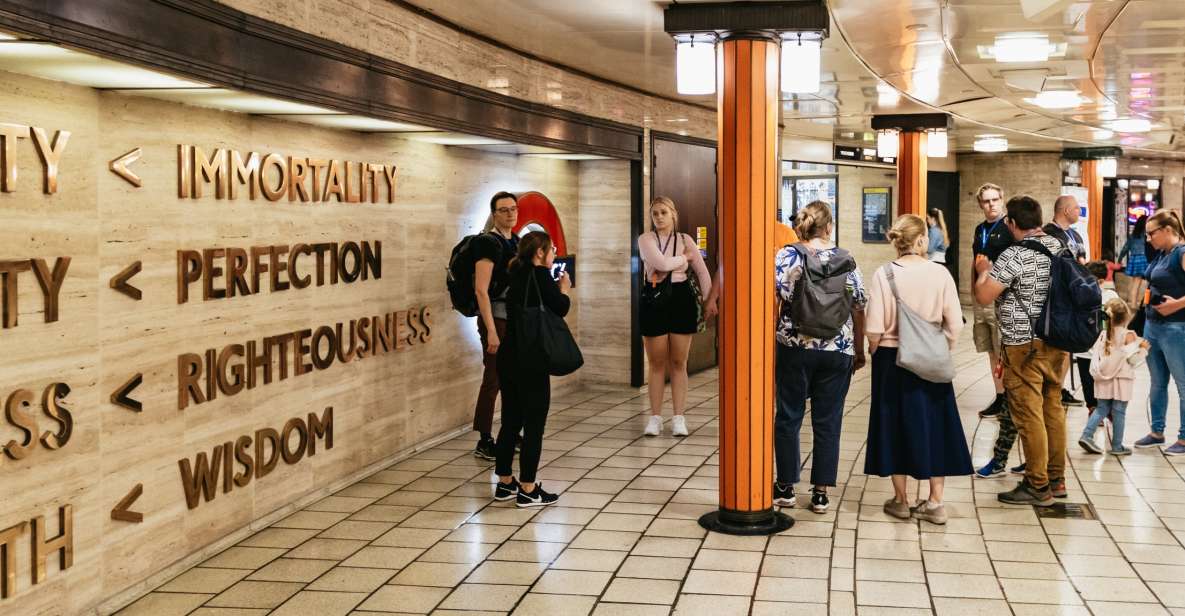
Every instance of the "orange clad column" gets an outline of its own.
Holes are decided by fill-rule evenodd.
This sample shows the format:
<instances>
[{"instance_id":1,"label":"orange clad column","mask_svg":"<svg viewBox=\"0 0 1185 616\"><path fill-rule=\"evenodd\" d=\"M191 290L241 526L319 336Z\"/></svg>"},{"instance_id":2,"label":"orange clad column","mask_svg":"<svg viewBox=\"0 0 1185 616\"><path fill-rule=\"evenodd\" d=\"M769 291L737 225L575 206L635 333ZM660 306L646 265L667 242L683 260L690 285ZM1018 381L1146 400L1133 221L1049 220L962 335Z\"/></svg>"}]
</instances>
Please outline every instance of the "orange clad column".
<instances>
[{"instance_id":1,"label":"orange clad column","mask_svg":"<svg viewBox=\"0 0 1185 616\"><path fill-rule=\"evenodd\" d=\"M899 136L899 150L897 162L898 188L898 215L914 214L925 218L927 203L927 136L925 132L917 131L900 131Z\"/></svg>"},{"instance_id":2,"label":"orange clad column","mask_svg":"<svg viewBox=\"0 0 1185 616\"><path fill-rule=\"evenodd\" d=\"M1087 226L1089 251L1090 257L1097 260L1101 258L1102 238L1102 199L1103 183L1098 160L1083 160L1080 169L1083 185L1088 194L1087 210L1088 214Z\"/></svg>"},{"instance_id":3,"label":"orange clad column","mask_svg":"<svg viewBox=\"0 0 1185 616\"><path fill-rule=\"evenodd\" d=\"M774 232L780 180L778 155L779 79L780 50L775 34L743 33L725 37L717 46L718 136L718 219L720 258L726 282L719 319L719 363L720 509L699 519L707 529L733 534L770 534L789 528L794 521L772 508L773 454L775 288L773 284Z\"/></svg>"}]
</instances>

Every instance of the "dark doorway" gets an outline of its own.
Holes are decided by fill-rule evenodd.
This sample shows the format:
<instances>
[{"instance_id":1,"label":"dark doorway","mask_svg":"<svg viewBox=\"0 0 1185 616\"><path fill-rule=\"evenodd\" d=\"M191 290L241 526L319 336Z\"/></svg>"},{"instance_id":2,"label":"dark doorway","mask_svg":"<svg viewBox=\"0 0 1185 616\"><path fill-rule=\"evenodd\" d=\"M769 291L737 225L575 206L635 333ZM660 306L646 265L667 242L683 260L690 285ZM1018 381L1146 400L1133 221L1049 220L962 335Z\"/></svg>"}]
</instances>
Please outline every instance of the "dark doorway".
<instances>
[{"instance_id":1,"label":"dark doorway","mask_svg":"<svg viewBox=\"0 0 1185 616\"><path fill-rule=\"evenodd\" d=\"M662 135L652 132L651 147L652 163L651 196L668 196L675 202L679 216L679 230L695 239L706 236L707 242L705 261L710 273L714 273L717 265L716 170L716 149L712 142ZM688 371L694 372L715 366L717 362L716 326L709 322L707 330L694 336L688 360Z\"/></svg>"},{"instance_id":2,"label":"dark doorway","mask_svg":"<svg viewBox=\"0 0 1185 616\"><path fill-rule=\"evenodd\" d=\"M957 172L928 172L927 183L927 210L938 209L943 213L950 242L946 254L946 266L957 283L959 279L959 257L960 251L959 230L959 176Z\"/></svg>"}]
</instances>

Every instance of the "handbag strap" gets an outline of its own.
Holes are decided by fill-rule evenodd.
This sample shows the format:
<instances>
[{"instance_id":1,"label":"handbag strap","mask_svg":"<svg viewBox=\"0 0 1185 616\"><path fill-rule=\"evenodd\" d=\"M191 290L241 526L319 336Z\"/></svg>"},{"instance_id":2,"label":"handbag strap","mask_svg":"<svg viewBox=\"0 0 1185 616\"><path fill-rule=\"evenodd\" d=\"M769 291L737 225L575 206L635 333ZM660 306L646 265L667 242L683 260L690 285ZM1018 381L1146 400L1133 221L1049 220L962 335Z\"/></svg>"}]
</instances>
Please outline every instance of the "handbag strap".
<instances>
[{"instance_id":1,"label":"handbag strap","mask_svg":"<svg viewBox=\"0 0 1185 616\"><path fill-rule=\"evenodd\" d=\"M890 262L885 264L882 268L889 283L892 294L897 303L901 303L899 292L895 281L895 277L892 269L893 263Z\"/></svg>"},{"instance_id":2,"label":"handbag strap","mask_svg":"<svg viewBox=\"0 0 1185 616\"><path fill-rule=\"evenodd\" d=\"M543 304L541 296L541 292L538 287L535 274L534 265L530 264L528 274L529 278L527 291L524 295L522 305L523 309L528 307L528 299L532 288L534 289L535 295L539 301L539 305L542 306Z\"/></svg>"}]
</instances>

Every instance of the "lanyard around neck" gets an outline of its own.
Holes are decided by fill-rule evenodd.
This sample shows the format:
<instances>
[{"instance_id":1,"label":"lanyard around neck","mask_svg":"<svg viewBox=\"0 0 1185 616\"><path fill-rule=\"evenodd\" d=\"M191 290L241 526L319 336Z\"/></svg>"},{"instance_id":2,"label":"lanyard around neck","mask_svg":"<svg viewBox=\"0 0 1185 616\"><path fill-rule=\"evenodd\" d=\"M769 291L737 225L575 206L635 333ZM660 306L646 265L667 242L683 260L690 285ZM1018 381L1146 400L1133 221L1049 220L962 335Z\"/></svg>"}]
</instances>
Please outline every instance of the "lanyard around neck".
<instances>
[{"instance_id":1,"label":"lanyard around neck","mask_svg":"<svg viewBox=\"0 0 1185 616\"><path fill-rule=\"evenodd\" d=\"M982 239L981 250L987 247L989 238L994 232L1003 219L1003 217L999 217L991 227L983 230L982 233Z\"/></svg>"},{"instance_id":2,"label":"lanyard around neck","mask_svg":"<svg viewBox=\"0 0 1185 616\"><path fill-rule=\"evenodd\" d=\"M665 254L666 248L671 245L676 234L673 230L668 237L665 244L663 244L657 231L655 229L654 233L656 238L656 242L660 249L660 254Z\"/></svg>"}]
</instances>

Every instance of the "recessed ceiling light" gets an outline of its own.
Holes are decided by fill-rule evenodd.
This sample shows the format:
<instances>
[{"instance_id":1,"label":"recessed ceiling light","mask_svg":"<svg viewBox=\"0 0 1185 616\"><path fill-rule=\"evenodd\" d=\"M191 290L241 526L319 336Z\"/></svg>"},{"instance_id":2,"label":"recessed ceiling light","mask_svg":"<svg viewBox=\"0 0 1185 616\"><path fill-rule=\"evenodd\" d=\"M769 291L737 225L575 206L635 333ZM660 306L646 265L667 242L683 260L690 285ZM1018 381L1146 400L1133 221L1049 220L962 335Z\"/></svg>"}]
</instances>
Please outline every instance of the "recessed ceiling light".
<instances>
[{"instance_id":1,"label":"recessed ceiling light","mask_svg":"<svg viewBox=\"0 0 1185 616\"><path fill-rule=\"evenodd\" d=\"M448 133L441 132L437 133L425 133L409 134L409 138L414 140L444 145L505 145L512 142L502 140L458 133Z\"/></svg>"},{"instance_id":2,"label":"recessed ceiling light","mask_svg":"<svg viewBox=\"0 0 1185 616\"><path fill-rule=\"evenodd\" d=\"M897 89L885 82L879 82L876 88L878 95L877 106L888 107L896 106L900 99L900 93Z\"/></svg>"},{"instance_id":3,"label":"recessed ceiling light","mask_svg":"<svg viewBox=\"0 0 1185 616\"><path fill-rule=\"evenodd\" d=\"M1116 132L1125 133L1142 133L1151 131L1151 123L1149 120L1140 118L1124 118L1111 121L1107 127Z\"/></svg>"},{"instance_id":4,"label":"recessed ceiling light","mask_svg":"<svg viewBox=\"0 0 1185 616\"><path fill-rule=\"evenodd\" d=\"M289 120L321 126L359 131L380 132L431 131L431 128L410 124L355 115L337 114L322 115L318 114L288 114L269 116L279 119Z\"/></svg>"},{"instance_id":5,"label":"recessed ceiling light","mask_svg":"<svg viewBox=\"0 0 1185 616\"><path fill-rule=\"evenodd\" d=\"M611 157L590 154L568 153L533 153L531 154L524 154L521 156L528 157L567 160L610 160Z\"/></svg>"},{"instance_id":6,"label":"recessed ceiling light","mask_svg":"<svg viewBox=\"0 0 1185 616\"><path fill-rule=\"evenodd\" d=\"M138 88L205 88L206 84L178 78L166 74L71 50L48 43L13 40L2 40L0 44L0 70L79 85L107 89Z\"/></svg>"},{"instance_id":7,"label":"recessed ceiling light","mask_svg":"<svg viewBox=\"0 0 1185 616\"><path fill-rule=\"evenodd\" d=\"M1008 142L1006 138L1000 136L990 135L985 135L977 138L973 145L973 150L977 152L1004 152L1008 151Z\"/></svg>"},{"instance_id":8,"label":"recessed ceiling light","mask_svg":"<svg viewBox=\"0 0 1185 616\"><path fill-rule=\"evenodd\" d=\"M1080 96L1076 90L1055 90L1039 92L1035 98L1026 98L1025 101L1031 104L1047 109L1065 109L1077 107L1088 100Z\"/></svg>"},{"instance_id":9,"label":"recessed ceiling light","mask_svg":"<svg viewBox=\"0 0 1185 616\"><path fill-rule=\"evenodd\" d=\"M1059 46L1050 43L1048 36L1044 34L1026 33L996 36L993 46L980 46L978 50L981 57L987 59L995 59L998 63L1044 62L1060 50Z\"/></svg>"},{"instance_id":10,"label":"recessed ceiling light","mask_svg":"<svg viewBox=\"0 0 1185 616\"><path fill-rule=\"evenodd\" d=\"M138 90L132 93L181 103L251 114L331 114L335 112L320 107L253 94L220 88L204 88L202 89L164 89Z\"/></svg>"},{"instance_id":11,"label":"recessed ceiling light","mask_svg":"<svg viewBox=\"0 0 1185 616\"><path fill-rule=\"evenodd\" d=\"M1093 129L1092 132L1092 138L1102 140L1109 139L1113 137L1114 133L1112 130L1102 129Z\"/></svg>"}]
</instances>

